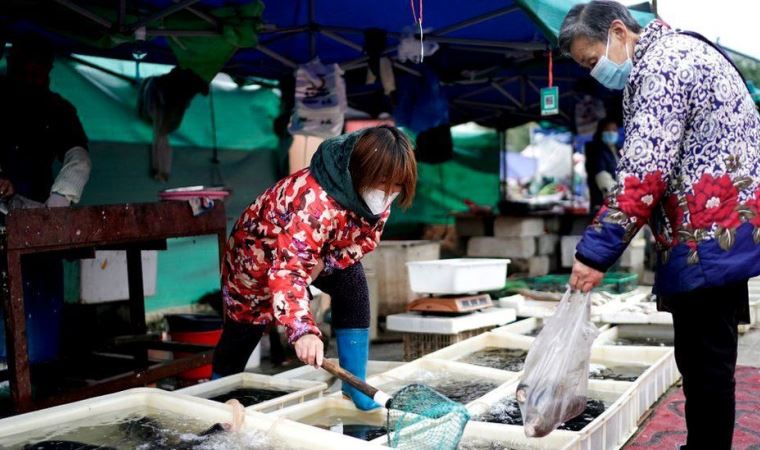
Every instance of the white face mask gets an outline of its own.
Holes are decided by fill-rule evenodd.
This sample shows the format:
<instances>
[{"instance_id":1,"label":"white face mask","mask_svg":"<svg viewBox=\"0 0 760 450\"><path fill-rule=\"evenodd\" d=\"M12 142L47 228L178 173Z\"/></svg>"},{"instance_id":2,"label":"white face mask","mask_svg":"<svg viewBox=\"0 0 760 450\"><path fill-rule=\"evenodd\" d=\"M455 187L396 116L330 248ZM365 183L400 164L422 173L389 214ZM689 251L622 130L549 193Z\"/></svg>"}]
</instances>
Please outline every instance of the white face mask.
<instances>
[{"instance_id":1,"label":"white face mask","mask_svg":"<svg viewBox=\"0 0 760 450\"><path fill-rule=\"evenodd\" d=\"M398 195L400 193L395 193L387 195L385 191L378 189L368 189L363 192L362 198L372 213L376 215L379 215L387 210Z\"/></svg>"}]
</instances>

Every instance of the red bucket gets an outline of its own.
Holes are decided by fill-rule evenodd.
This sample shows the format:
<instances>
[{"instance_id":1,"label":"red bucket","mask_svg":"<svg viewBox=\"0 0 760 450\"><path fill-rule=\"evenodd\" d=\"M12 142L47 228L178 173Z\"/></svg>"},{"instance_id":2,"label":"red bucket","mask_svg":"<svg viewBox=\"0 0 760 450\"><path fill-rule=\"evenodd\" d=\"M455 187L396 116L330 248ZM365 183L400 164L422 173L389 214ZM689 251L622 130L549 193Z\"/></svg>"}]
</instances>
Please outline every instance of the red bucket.
<instances>
[{"instance_id":1,"label":"red bucket","mask_svg":"<svg viewBox=\"0 0 760 450\"><path fill-rule=\"evenodd\" d=\"M222 319L214 316L210 316L190 314L179 314L175 315L166 316L169 327L169 333L171 341L193 344L216 346L218 343L222 333ZM181 379L190 380L210 379L212 374L212 365L208 364L197 368L183 372L179 375ZM175 358L180 358L192 355L184 352L175 352Z\"/></svg>"}]
</instances>

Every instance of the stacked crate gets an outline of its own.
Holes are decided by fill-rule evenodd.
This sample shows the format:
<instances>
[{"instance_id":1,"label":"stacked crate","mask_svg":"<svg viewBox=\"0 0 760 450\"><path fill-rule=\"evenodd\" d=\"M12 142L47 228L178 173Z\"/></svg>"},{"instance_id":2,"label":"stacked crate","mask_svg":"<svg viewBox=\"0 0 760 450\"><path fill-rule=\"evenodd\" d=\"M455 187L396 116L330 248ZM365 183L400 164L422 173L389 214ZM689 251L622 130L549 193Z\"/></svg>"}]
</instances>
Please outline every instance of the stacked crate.
<instances>
[{"instance_id":1,"label":"stacked crate","mask_svg":"<svg viewBox=\"0 0 760 450\"><path fill-rule=\"evenodd\" d=\"M526 273L531 276L540 276L548 274L557 269L556 258L559 238L556 232L555 221L541 218L529 218L497 217L493 224L493 236L472 236L467 243L467 257L486 257L509 258L514 272Z\"/></svg>"}]
</instances>

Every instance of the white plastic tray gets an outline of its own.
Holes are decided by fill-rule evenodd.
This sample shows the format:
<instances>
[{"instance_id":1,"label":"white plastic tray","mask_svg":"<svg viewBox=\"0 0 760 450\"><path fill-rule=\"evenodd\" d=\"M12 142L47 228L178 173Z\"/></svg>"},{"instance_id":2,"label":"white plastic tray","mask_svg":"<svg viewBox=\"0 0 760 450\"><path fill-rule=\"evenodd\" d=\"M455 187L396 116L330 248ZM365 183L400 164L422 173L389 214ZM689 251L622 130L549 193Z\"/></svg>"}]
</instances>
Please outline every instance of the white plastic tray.
<instances>
[{"instance_id":1,"label":"white plastic tray","mask_svg":"<svg viewBox=\"0 0 760 450\"><path fill-rule=\"evenodd\" d=\"M411 288L413 292L424 294L456 294L473 293L500 289L504 287L507 275L507 266L511 260L505 259L488 259L462 258L444 260L411 262L407 263Z\"/></svg>"},{"instance_id":2,"label":"white plastic tray","mask_svg":"<svg viewBox=\"0 0 760 450\"><path fill-rule=\"evenodd\" d=\"M496 333L488 332L465 340L424 356L424 359L434 359L452 361L456 361L474 352L490 347L508 348L528 351L536 338L518 334ZM483 367L481 366L472 365L476 367Z\"/></svg>"},{"instance_id":3,"label":"white plastic tray","mask_svg":"<svg viewBox=\"0 0 760 450\"><path fill-rule=\"evenodd\" d=\"M632 436L637 427L637 421L642 413L639 408L639 404L633 396L633 383L610 381L589 380L589 391L592 397L613 403L601 415L579 432L567 432L577 436L580 440L578 449L586 450L618 450ZM513 396L518 383L514 383L510 385L505 385L467 406L474 416L484 413L494 404L507 397Z\"/></svg>"},{"instance_id":4,"label":"white plastic tray","mask_svg":"<svg viewBox=\"0 0 760 450\"><path fill-rule=\"evenodd\" d=\"M496 384L501 385L514 382L517 376L513 373L490 368L477 366L450 361L430 359L419 359L382 374L369 377L367 381L370 385L377 387L382 390L392 391L412 381L416 374L422 372L436 374L444 374L455 379L471 379L475 378L492 381Z\"/></svg>"},{"instance_id":5,"label":"white plastic tray","mask_svg":"<svg viewBox=\"0 0 760 450\"><path fill-rule=\"evenodd\" d=\"M643 325L621 324L607 329L600 334L595 341L595 345L614 345L613 342L620 338L633 338L637 337L644 338L667 339L672 341L674 338L674 332L671 325Z\"/></svg>"},{"instance_id":6,"label":"white plastic tray","mask_svg":"<svg viewBox=\"0 0 760 450\"><path fill-rule=\"evenodd\" d=\"M494 329L490 331L495 334L514 334L527 335L539 327L543 327L544 323L544 318L534 317L523 319ZM610 325L606 324L596 324L600 332L604 331L610 328Z\"/></svg>"},{"instance_id":7,"label":"white plastic tray","mask_svg":"<svg viewBox=\"0 0 760 450\"><path fill-rule=\"evenodd\" d=\"M453 317L427 316L414 312L390 315L386 319L386 326L388 330L400 332L454 335L466 331L493 326L503 325L515 321L516 315L514 310L502 308L491 308L465 315Z\"/></svg>"},{"instance_id":8,"label":"white plastic tray","mask_svg":"<svg viewBox=\"0 0 760 450\"><path fill-rule=\"evenodd\" d=\"M344 399L339 396L325 397L289 407L272 413L274 416L286 418L298 422L302 422L302 420L317 415L323 415L331 413L336 413L351 418L350 422L343 423L362 424L380 426L385 425L386 421L386 410L383 408L379 408L369 411L364 411L358 410L350 400Z\"/></svg>"},{"instance_id":9,"label":"white plastic tray","mask_svg":"<svg viewBox=\"0 0 760 450\"><path fill-rule=\"evenodd\" d=\"M82 426L89 426L118 415L139 412L166 412L206 422L210 424L231 421L231 411L229 406L200 398L148 388L139 388L7 418L0 421L0 447L5 446L15 448L27 442L29 436L47 428L57 428L82 423ZM334 434L327 431L253 411L247 411L243 430L258 430L279 441L298 449L317 449L321 450L342 449L369 449L378 447L360 440Z\"/></svg>"},{"instance_id":10,"label":"white plastic tray","mask_svg":"<svg viewBox=\"0 0 760 450\"><path fill-rule=\"evenodd\" d=\"M327 386L324 382L293 379L277 378L265 375L250 373L241 373L185 388L177 391L179 393L204 398L210 398L240 388L255 388L276 390L290 392L283 396L253 405L248 406L247 409L264 412L269 412L316 398L321 397Z\"/></svg>"}]
</instances>

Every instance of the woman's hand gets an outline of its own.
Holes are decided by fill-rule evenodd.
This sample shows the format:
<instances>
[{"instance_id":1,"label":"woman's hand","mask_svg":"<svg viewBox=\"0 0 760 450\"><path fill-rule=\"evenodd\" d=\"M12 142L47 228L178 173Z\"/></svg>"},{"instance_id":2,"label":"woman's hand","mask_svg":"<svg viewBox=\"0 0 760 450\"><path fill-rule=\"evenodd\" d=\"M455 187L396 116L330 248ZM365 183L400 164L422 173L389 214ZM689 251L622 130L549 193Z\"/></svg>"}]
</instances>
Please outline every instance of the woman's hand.
<instances>
[{"instance_id":1,"label":"woman's hand","mask_svg":"<svg viewBox=\"0 0 760 450\"><path fill-rule=\"evenodd\" d=\"M595 287L600 285L604 275L604 273L596 270L582 263L576 259L574 263L569 281L571 288L586 293L590 292Z\"/></svg>"},{"instance_id":2,"label":"woman's hand","mask_svg":"<svg viewBox=\"0 0 760 450\"><path fill-rule=\"evenodd\" d=\"M316 368L320 368L323 361L324 351L323 344L320 338L313 334L306 334L297 340L294 345L297 356L301 361Z\"/></svg>"}]
</instances>

